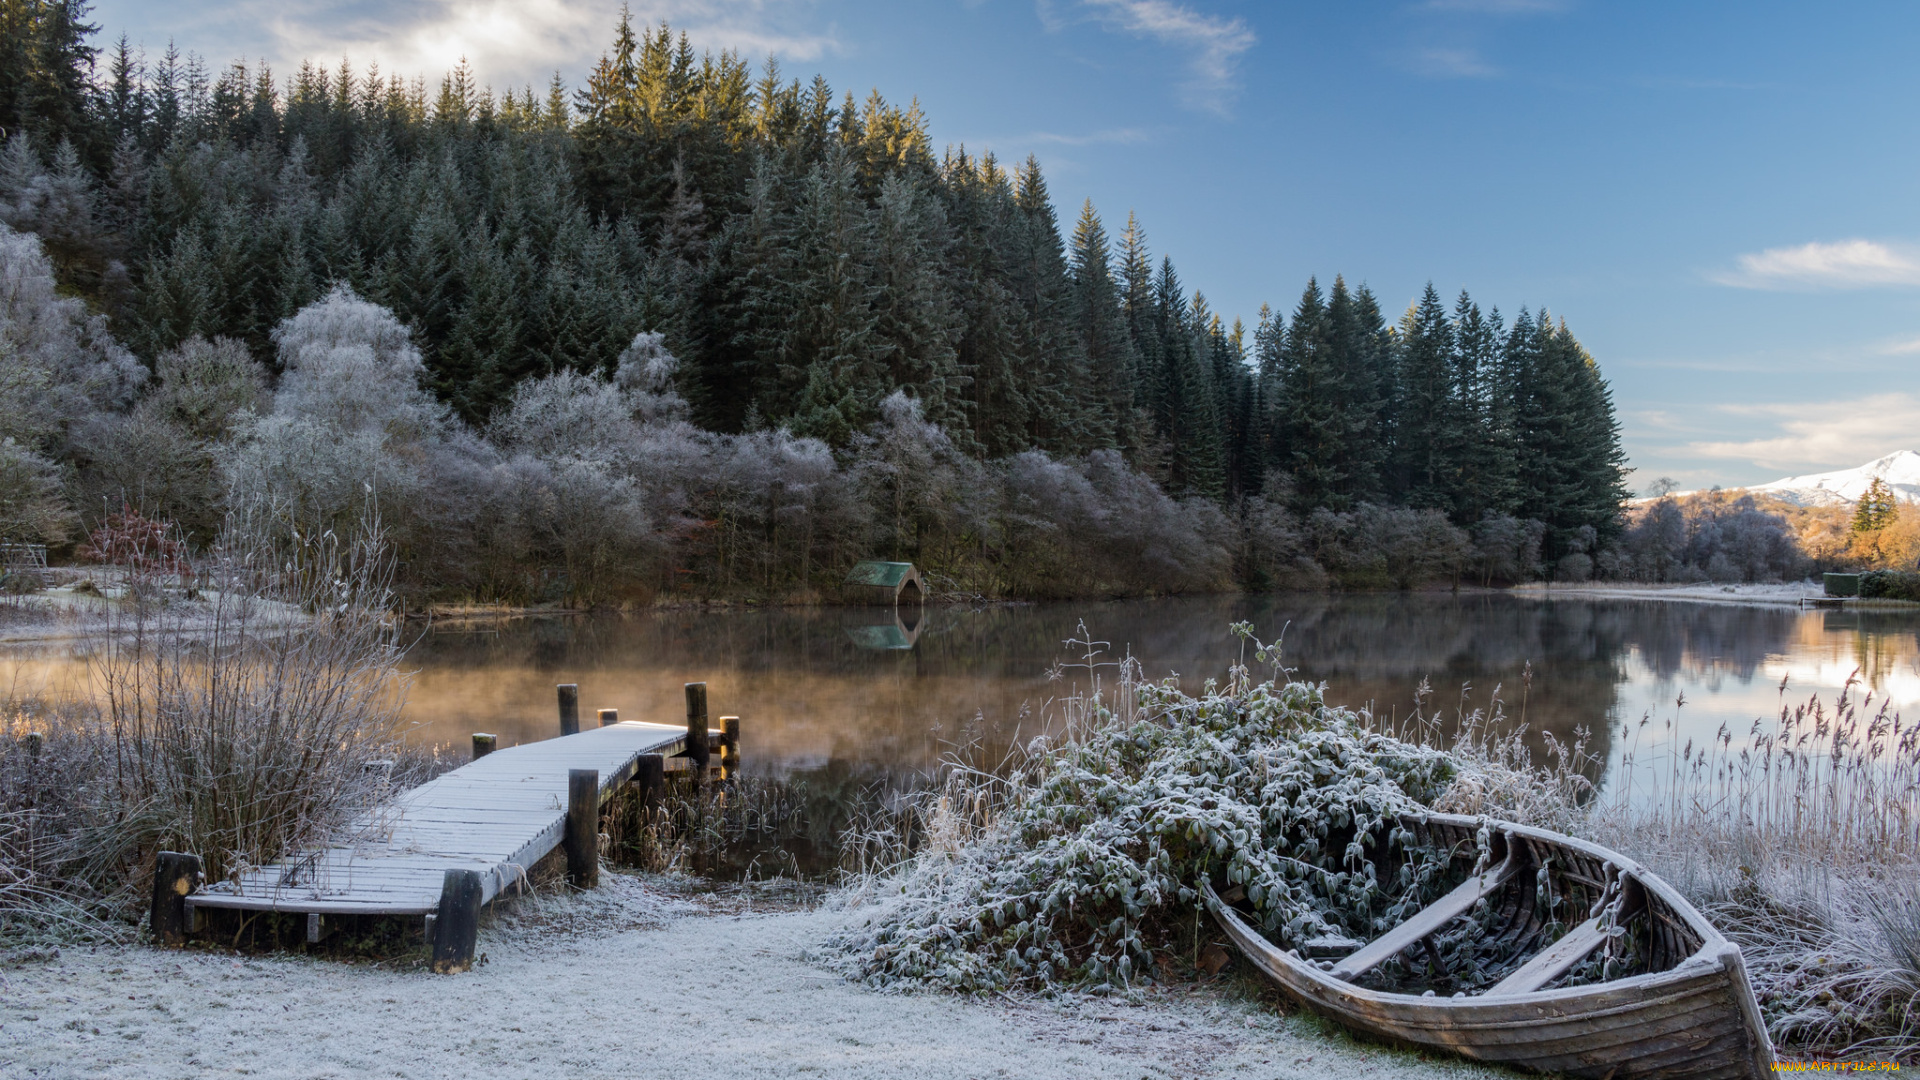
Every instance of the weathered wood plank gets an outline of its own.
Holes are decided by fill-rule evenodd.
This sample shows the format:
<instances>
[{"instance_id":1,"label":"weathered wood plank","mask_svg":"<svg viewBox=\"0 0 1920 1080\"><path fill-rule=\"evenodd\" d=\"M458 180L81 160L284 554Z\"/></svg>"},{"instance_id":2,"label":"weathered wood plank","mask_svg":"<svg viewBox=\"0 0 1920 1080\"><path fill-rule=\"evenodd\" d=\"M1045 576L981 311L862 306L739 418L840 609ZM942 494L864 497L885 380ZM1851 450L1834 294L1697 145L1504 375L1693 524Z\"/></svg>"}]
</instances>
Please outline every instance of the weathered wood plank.
<instances>
[{"instance_id":1,"label":"weathered wood plank","mask_svg":"<svg viewBox=\"0 0 1920 1080\"><path fill-rule=\"evenodd\" d=\"M1331 972L1333 978L1349 981L1354 979L1424 939L1469 910L1480 900L1498 890L1514 873L1515 861L1510 857L1498 867L1474 876L1388 932L1338 963Z\"/></svg>"},{"instance_id":2,"label":"weathered wood plank","mask_svg":"<svg viewBox=\"0 0 1920 1080\"><path fill-rule=\"evenodd\" d=\"M1528 993L1541 988L1569 971L1606 940L1606 932L1601 925L1601 919L1597 917L1581 924L1546 949L1537 954L1499 983L1485 992L1484 997Z\"/></svg>"}]
</instances>

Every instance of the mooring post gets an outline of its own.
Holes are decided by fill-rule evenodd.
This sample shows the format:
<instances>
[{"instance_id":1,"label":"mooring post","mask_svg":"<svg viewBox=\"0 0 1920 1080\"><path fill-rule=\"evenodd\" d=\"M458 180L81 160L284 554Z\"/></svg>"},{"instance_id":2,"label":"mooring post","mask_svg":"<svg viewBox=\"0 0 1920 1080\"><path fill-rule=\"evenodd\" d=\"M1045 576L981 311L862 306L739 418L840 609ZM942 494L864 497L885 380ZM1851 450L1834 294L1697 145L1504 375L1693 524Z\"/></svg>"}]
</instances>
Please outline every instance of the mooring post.
<instances>
[{"instance_id":1,"label":"mooring post","mask_svg":"<svg viewBox=\"0 0 1920 1080\"><path fill-rule=\"evenodd\" d=\"M693 779L696 786L703 782L710 757L707 688L705 682L685 683L687 710L687 723L686 754L692 767Z\"/></svg>"},{"instance_id":2,"label":"mooring post","mask_svg":"<svg viewBox=\"0 0 1920 1080\"><path fill-rule=\"evenodd\" d=\"M497 743L496 735L488 733L477 732L472 734L472 760L477 760L494 751Z\"/></svg>"},{"instance_id":3,"label":"mooring post","mask_svg":"<svg viewBox=\"0 0 1920 1080\"><path fill-rule=\"evenodd\" d=\"M26 736L26 743L30 759L37 761L40 756L43 743L43 733L39 731L31 731Z\"/></svg>"},{"instance_id":4,"label":"mooring post","mask_svg":"<svg viewBox=\"0 0 1920 1080\"><path fill-rule=\"evenodd\" d=\"M577 734L579 730L579 721L578 704L579 690L577 684L557 684L560 730L562 736Z\"/></svg>"},{"instance_id":5,"label":"mooring post","mask_svg":"<svg viewBox=\"0 0 1920 1080\"><path fill-rule=\"evenodd\" d=\"M190 927L186 899L200 884L202 879L202 860L197 855L164 851L157 854L154 876L150 917L150 931L156 943L164 945L179 945L184 943Z\"/></svg>"},{"instance_id":6,"label":"mooring post","mask_svg":"<svg viewBox=\"0 0 1920 1080\"><path fill-rule=\"evenodd\" d=\"M619 722L618 709L599 709L598 714L599 722L602 727L614 725Z\"/></svg>"},{"instance_id":7,"label":"mooring post","mask_svg":"<svg viewBox=\"0 0 1920 1080\"><path fill-rule=\"evenodd\" d=\"M739 741L740 731L740 718L736 716L725 716L720 718L722 729L722 738L721 765L723 778L731 780L736 777L740 766Z\"/></svg>"},{"instance_id":8,"label":"mooring post","mask_svg":"<svg viewBox=\"0 0 1920 1080\"><path fill-rule=\"evenodd\" d=\"M665 794L664 764L665 760L661 754L645 754L638 757L634 780L647 821L651 822L659 810Z\"/></svg>"},{"instance_id":9,"label":"mooring post","mask_svg":"<svg viewBox=\"0 0 1920 1080\"><path fill-rule=\"evenodd\" d=\"M599 773L592 769L571 769L568 775L568 803L565 821L564 842L569 883L578 888L594 888L597 884L598 870L599 798Z\"/></svg>"},{"instance_id":10,"label":"mooring post","mask_svg":"<svg viewBox=\"0 0 1920 1080\"><path fill-rule=\"evenodd\" d=\"M472 965L482 900L482 885L479 872L471 869L449 869L444 873L442 894L434 923L431 966L434 973L447 974L468 971Z\"/></svg>"}]
</instances>

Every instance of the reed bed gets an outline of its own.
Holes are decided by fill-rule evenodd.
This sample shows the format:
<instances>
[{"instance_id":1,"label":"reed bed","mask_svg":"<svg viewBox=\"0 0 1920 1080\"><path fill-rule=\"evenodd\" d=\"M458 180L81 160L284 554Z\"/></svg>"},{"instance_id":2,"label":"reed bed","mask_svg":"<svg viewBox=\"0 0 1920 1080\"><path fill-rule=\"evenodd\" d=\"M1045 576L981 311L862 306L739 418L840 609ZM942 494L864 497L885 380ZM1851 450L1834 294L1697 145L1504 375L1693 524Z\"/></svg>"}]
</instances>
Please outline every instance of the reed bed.
<instances>
[{"instance_id":1,"label":"reed bed","mask_svg":"<svg viewBox=\"0 0 1920 1080\"><path fill-rule=\"evenodd\" d=\"M122 580L105 623L87 642L92 693L84 702L0 702L0 933L82 920L99 927L133 922L154 851L174 848L202 855L210 878L225 878L316 841L389 795L396 785L442 768L441 754L403 753L399 715L405 688L387 588L391 564L376 520L368 519L352 537L325 534L290 543L261 540L271 532L234 522L205 562L189 567L170 546L163 560L142 549L115 550Z\"/></svg>"},{"instance_id":2,"label":"reed bed","mask_svg":"<svg viewBox=\"0 0 1920 1080\"><path fill-rule=\"evenodd\" d=\"M1796 700L1783 680L1776 714L1756 719L1744 733L1722 728L1708 741L1675 743L1683 699L1666 720L1645 715L1621 730L1615 785L1584 817L1583 832L1639 858L1680 889L1742 948L1773 1037L1783 1048L1841 1058L1867 1056L1911 1062L1920 1059L1920 732L1858 683L1856 675L1833 697Z\"/></svg>"}]
</instances>

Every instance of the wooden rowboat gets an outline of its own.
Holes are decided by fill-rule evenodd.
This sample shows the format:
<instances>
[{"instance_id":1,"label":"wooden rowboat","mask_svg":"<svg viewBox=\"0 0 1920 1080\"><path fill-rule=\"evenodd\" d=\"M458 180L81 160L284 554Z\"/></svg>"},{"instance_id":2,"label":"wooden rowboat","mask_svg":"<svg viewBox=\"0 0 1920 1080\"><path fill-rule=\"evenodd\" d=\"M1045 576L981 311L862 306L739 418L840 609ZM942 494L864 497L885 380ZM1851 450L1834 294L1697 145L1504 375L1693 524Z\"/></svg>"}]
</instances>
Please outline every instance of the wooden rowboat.
<instances>
[{"instance_id":1,"label":"wooden rowboat","mask_svg":"<svg viewBox=\"0 0 1920 1080\"><path fill-rule=\"evenodd\" d=\"M1304 943L1306 953L1274 947L1210 886L1202 883L1203 898L1228 936L1265 975L1301 1004L1356 1031L1402 1045L1451 1051L1469 1058L1592 1080L1756 1080L1771 1074L1774 1056L1738 947L1725 939L1677 891L1642 866L1608 849L1546 830L1464 816L1432 814L1402 818L1418 844L1453 852L1452 876L1465 881L1371 943L1335 940ZM1477 835L1483 827L1490 833L1491 858L1483 861Z\"/></svg>"}]
</instances>

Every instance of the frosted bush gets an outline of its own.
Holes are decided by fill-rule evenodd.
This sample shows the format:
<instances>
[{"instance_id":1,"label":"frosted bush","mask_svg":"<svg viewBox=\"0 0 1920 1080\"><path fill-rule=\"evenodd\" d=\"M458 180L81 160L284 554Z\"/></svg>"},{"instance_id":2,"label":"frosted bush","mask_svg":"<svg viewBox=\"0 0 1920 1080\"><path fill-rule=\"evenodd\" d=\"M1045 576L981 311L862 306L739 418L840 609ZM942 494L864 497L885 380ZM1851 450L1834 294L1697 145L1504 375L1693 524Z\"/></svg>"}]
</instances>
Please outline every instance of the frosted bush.
<instances>
[{"instance_id":1,"label":"frosted bush","mask_svg":"<svg viewBox=\"0 0 1920 1080\"><path fill-rule=\"evenodd\" d=\"M342 285L284 322L273 332L284 374L274 398L274 413L331 425L348 432L375 431L404 438L424 437L449 424L447 410L422 388L426 370L406 328L389 310L363 300Z\"/></svg>"},{"instance_id":2,"label":"frosted bush","mask_svg":"<svg viewBox=\"0 0 1920 1080\"><path fill-rule=\"evenodd\" d=\"M1264 932L1285 948L1326 935L1371 938L1398 922L1434 892L1449 863L1446 854L1415 848L1398 815L1418 812L1443 795L1455 777L1456 758L1367 730L1360 715L1327 705L1318 686L1274 680L1256 684L1237 667L1226 689L1189 697L1173 683L1132 685L1138 706L1121 714L1096 706L1091 731L1077 741L1033 747L1027 763L1006 781L1004 807L970 843L933 843L875 889L882 895L865 919L835 939L838 962L850 975L880 987L926 985L973 991L1079 982L1129 984L1149 974L1156 947L1184 949L1200 912L1199 881L1242 886ZM937 839L949 813L937 806L926 831Z\"/></svg>"},{"instance_id":3,"label":"frosted bush","mask_svg":"<svg viewBox=\"0 0 1920 1080\"><path fill-rule=\"evenodd\" d=\"M0 438L9 436L30 447L49 450L74 422L95 414L126 408L146 376L145 367L109 335L105 317L88 314L84 302L58 294L51 264L38 237L0 224Z\"/></svg>"}]
</instances>

